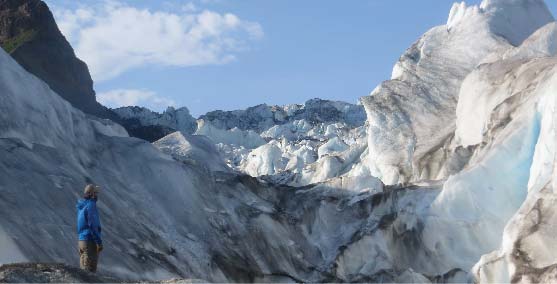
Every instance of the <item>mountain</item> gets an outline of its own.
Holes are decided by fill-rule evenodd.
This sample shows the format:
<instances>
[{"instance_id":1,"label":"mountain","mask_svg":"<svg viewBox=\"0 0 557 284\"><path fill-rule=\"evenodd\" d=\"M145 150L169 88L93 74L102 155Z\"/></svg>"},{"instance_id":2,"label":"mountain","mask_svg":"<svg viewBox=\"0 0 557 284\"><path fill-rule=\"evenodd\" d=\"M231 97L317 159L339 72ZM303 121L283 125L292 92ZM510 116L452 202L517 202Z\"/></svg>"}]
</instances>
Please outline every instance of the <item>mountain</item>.
<instances>
[{"instance_id":1,"label":"mountain","mask_svg":"<svg viewBox=\"0 0 557 284\"><path fill-rule=\"evenodd\" d=\"M54 18L47 5L42 0L0 0L0 45L7 52L25 69L47 83L50 88L75 107L86 113L102 118L109 119L122 125L131 135L151 142L155 141L176 130L177 129L160 126L140 126L138 121L121 116L97 102L92 79L86 64L76 57L73 49L58 28Z\"/></svg>"},{"instance_id":2,"label":"mountain","mask_svg":"<svg viewBox=\"0 0 557 284\"><path fill-rule=\"evenodd\" d=\"M96 102L95 93L93 89L93 83L86 64L76 57L72 48L58 28L52 14L46 4L39 0L0 0L0 45L22 66L28 71L45 81L53 90L77 108L87 113L101 117L114 119L114 115L106 108Z\"/></svg>"},{"instance_id":3,"label":"mountain","mask_svg":"<svg viewBox=\"0 0 557 284\"><path fill-rule=\"evenodd\" d=\"M358 105L320 100L282 107L261 105L241 111L211 113L200 117L195 135L177 131L153 143L130 137L120 125L82 113L60 97L48 85L25 70L6 53L0 50L0 155L0 247L0 263L21 262L59 262L77 264L74 204L85 184L93 181L103 187L99 201L105 245L99 270L120 279L153 280L176 278L197 278L215 282L417 282L421 283L478 282L555 282L555 202L557 70L557 28L542 0L484 0L479 6L454 5L447 25L433 28L407 50L395 66L392 79L381 84ZM151 123L174 121L145 111L137 111Z\"/></svg>"}]
</instances>

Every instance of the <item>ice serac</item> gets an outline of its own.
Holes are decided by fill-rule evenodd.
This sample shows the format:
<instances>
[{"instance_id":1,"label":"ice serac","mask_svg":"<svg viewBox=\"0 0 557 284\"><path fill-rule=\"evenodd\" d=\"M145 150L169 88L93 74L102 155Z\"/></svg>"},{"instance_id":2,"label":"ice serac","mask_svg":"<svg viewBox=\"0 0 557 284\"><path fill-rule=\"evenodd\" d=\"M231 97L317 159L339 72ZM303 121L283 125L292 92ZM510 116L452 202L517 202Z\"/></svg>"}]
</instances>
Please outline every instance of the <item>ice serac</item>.
<instances>
[{"instance_id":1,"label":"ice serac","mask_svg":"<svg viewBox=\"0 0 557 284\"><path fill-rule=\"evenodd\" d=\"M460 247L452 250L463 261L470 262L479 257L482 251L493 251L482 256L474 268L476 281L488 283L499 282L548 282L554 281L553 264L542 251L555 245L555 240L546 233L552 227L546 227L553 215L553 209L542 205L554 198L550 190L555 158L555 80L557 68L555 41L556 36L555 21L538 29L518 47L512 47L505 52L491 55L468 75L462 85L458 99L455 144L475 148L466 169L448 179L443 189L431 207L438 220L426 226L428 234L426 238L442 247L444 239L438 238L439 226L443 219L458 220L458 225L445 224L440 226L458 233L451 239Z\"/></svg>"},{"instance_id":2,"label":"ice serac","mask_svg":"<svg viewBox=\"0 0 557 284\"><path fill-rule=\"evenodd\" d=\"M244 110L226 111L213 111L199 117L199 119L211 124L220 129L227 129L237 128L243 130L252 130L259 133L269 129L274 126L279 125L298 120L304 120L312 124L342 122L354 127L363 125L366 119L364 111L362 107L348 103L336 101L317 99L312 99L302 104L297 104L282 106L270 106L263 104L248 108Z\"/></svg>"},{"instance_id":3,"label":"ice serac","mask_svg":"<svg viewBox=\"0 0 557 284\"><path fill-rule=\"evenodd\" d=\"M186 108L175 109L171 107L161 114L139 107L123 107L112 110L119 116L130 135L150 141L156 141L175 131L180 131L185 134L204 135L213 141L229 167L237 171L257 177L263 176L267 179L284 184L297 185L305 185L342 176L366 175L362 182L371 176L363 162L362 156L367 156L365 126L366 115L363 106L343 102L318 99L311 99L304 103L281 106L270 106L263 104L242 110L226 111L213 111L201 116L197 121L197 126ZM170 139L178 144L181 141Z\"/></svg>"},{"instance_id":4,"label":"ice serac","mask_svg":"<svg viewBox=\"0 0 557 284\"><path fill-rule=\"evenodd\" d=\"M467 156L464 150L449 146L454 142L455 113L459 91L463 80L472 70L488 56L495 53L501 53L513 46L519 44L540 27L553 20L543 1L520 0L500 1L485 1L479 6L468 6L464 3L455 4L451 10L447 25L435 27L426 33L404 53L394 67L391 80L383 82L368 96L361 99L368 115L368 148L372 173L388 184L400 183L423 179L437 179L446 177L461 168L463 161L446 162L452 160L463 160L459 156Z\"/></svg>"},{"instance_id":5,"label":"ice serac","mask_svg":"<svg viewBox=\"0 0 557 284\"><path fill-rule=\"evenodd\" d=\"M527 83L530 87L527 92L516 92L499 108L493 112L500 113L504 109L504 113L511 113L512 121L521 120L521 114L528 110L520 110L522 105L528 105L532 106L528 111L535 114L538 118L540 132L533 156L532 165L529 170L529 176L528 185L522 189L527 191L527 196L518 211L506 225L504 231L501 244L497 250L483 256L473 269L479 282L528 282L545 283L557 281L555 275L557 262L551 253L557 244L554 224L557 220L554 206L557 195L555 178L556 164L556 153L555 149L557 117L555 113L556 100L557 64L555 57L529 61L525 65L511 71L517 78L526 77L522 84L519 80L518 85Z\"/></svg>"},{"instance_id":6,"label":"ice serac","mask_svg":"<svg viewBox=\"0 0 557 284\"><path fill-rule=\"evenodd\" d=\"M520 46L494 56L497 60L489 59L487 63L480 66L465 79L460 90L458 106L456 112L457 116L456 125L456 144L464 146L475 145L488 142L492 138L493 116L493 112L504 103L515 96L519 91L530 91L525 87L529 85L531 90L539 80L536 73L525 73L532 68L533 63L529 61L533 58L546 58L557 54L557 47L554 42L557 38L557 24L553 22L541 28L529 38ZM550 63L546 68L552 65Z\"/></svg>"},{"instance_id":7,"label":"ice serac","mask_svg":"<svg viewBox=\"0 0 557 284\"><path fill-rule=\"evenodd\" d=\"M302 104L275 106L260 105L243 110L229 111L214 111L201 116L198 121L198 128L195 134L207 136L213 140L231 168L258 177L265 176L266 179L280 183L299 186L344 176L360 174L370 176L366 166L361 165L362 156L366 154L366 138L364 125L366 117L363 106L343 102L318 99L312 99Z\"/></svg>"},{"instance_id":8,"label":"ice serac","mask_svg":"<svg viewBox=\"0 0 557 284\"><path fill-rule=\"evenodd\" d=\"M417 272L425 274L457 267L466 271L474 266L476 281L489 283L525 281L534 282L551 280L552 261L542 263L546 256L532 242L528 248L521 241L521 236L529 236L541 223L522 212L532 209L533 200L539 199L538 191L551 182L555 156L554 147L555 135L554 122L556 58L535 51L550 49L552 35L543 33L552 33L553 22L539 29L519 47L512 47L504 53L516 55L479 65L466 77L459 93L457 127L457 141L474 147L465 168L447 179L439 193L424 212L422 237L424 249L434 256L427 265L411 267ZM553 247L555 240L546 235L538 240L542 247ZM552 216L554 210L540 207L536 212L540 216Z\"/></svg>"},{"instance_id":9,"label":"ice serac","mask_svg":"<svg viewBox=\"0 0 557 284\"><path fill-rule=\"evenodd\" d=\"M544 0L484 0L480 6L481 11L488 15L488 22L491 32L506 39L515 46L519 45L534 32L544 25L554 20L554 19Z\"/></svg>"}]
</instances>

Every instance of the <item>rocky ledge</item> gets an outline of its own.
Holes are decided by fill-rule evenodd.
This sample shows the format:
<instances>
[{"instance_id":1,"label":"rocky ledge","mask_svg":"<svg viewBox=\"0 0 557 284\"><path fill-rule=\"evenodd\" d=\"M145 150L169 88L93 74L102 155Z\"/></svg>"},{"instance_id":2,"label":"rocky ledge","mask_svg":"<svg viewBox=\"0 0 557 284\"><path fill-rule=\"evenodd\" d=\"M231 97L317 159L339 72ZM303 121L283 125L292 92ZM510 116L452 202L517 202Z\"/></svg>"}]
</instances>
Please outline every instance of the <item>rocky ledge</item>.
<instances>
[{"instance_id":1,"label":"rocky ledge","mask_svg":"<svg viewBox=\"0 0 557 284\"><path fill-rule=\"evenodd\" d=\"M133 283L129 280L121 279L110 276L91 273L78 268L58 263L18 263L14 264L0 265L0 283ZM161 283L203 283L207 281L193 279L172 279L159 282ZM132 282L137 284L137 281Z\"/></svg>"}]
</instances>

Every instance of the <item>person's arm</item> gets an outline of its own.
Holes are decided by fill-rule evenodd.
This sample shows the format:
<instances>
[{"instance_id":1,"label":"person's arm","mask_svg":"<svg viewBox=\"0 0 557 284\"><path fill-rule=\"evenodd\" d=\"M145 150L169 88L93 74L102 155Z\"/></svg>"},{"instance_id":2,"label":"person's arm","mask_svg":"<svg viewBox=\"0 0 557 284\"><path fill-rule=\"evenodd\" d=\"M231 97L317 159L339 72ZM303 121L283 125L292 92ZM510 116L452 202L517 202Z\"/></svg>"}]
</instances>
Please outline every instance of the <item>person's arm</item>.
<instances>
[{"instance_id":1,"label":"person's arm","mask_svg":"<svg viewBox=\"0 0 557 284\"><path fill-rule=\"evenodd\" d=\"M100 221L97 208L95 203L92 203L89 208L88 213L88 223L93 239L97 245L102 246L101 232L101 228Z\"/></svg>"}]
</instances>

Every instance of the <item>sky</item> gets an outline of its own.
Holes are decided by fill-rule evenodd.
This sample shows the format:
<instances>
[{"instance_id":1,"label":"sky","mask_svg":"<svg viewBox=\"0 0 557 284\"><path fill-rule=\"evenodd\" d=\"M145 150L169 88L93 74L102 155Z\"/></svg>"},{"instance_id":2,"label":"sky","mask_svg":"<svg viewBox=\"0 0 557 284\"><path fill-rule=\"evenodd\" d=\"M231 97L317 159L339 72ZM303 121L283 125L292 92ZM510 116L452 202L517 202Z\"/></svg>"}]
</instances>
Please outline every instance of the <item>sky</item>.
<instances>
[{"instance_id":1,"label":"sky","mask_svg":"<svg viewBox=\"0 0 557 284\"><path fill-rule=\"evenodd\" d=\"M187 107L195 117L213 110L228 110L241 109L263 103L274 105L301 103L313 98L337 100L356 103L360 97L368 95L378 84L389 78L393 66L403 52L425 32L432 27L445 23L454 0L186 0L46 0L52 11L61 30L75 50L77 55L88 64L93 78L98 101L110 107L133 105L144 106L156 111L163 111L168 106ZM557 4L547 1L548 5L554 12ZM468 0L466 4L479 4L481 0Z\"/></svg>"}]
</instances>

